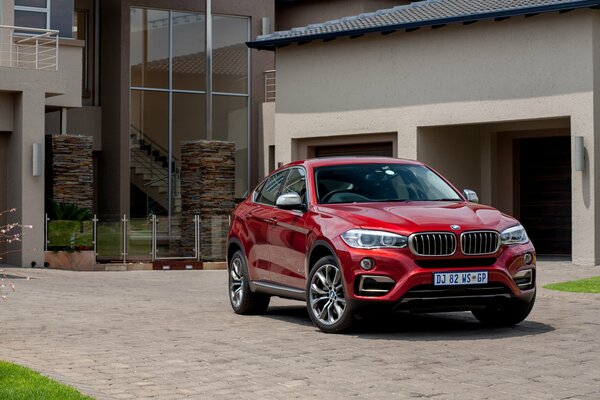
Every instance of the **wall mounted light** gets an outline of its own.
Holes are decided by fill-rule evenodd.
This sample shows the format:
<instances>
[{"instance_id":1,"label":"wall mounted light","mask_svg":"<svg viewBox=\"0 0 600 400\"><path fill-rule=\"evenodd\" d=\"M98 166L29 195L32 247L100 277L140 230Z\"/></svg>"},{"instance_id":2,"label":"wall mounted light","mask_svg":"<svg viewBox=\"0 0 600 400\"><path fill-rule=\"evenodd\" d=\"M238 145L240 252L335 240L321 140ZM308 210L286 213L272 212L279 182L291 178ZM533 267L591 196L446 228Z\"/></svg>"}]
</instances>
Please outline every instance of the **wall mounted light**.
<instances>
[{"instance_id":1,"label":"wall mounted light","mask_svg":"<svg viewBox=\"0 0 600 400\"><path fill-rule=\"evenodd\" d=\"M575 148L574 152L575 162L575 171L584 171L585 161L585 157L584 136L574 136L575 144Z\"/></svg>"},{"instance_id":2,"label":"wall mounted light","mask_svg":"<svg viewBox=\"0 0 600 400\"><path fill-rule=\"evenodd\" d=\"M32 175L35 177L40 176L42 173L42 144L38 143L33 143L33 147L32 168Z\"/></svg>"},{"instance_id":3,"label":"wall mounted light","mask_svg":"<svg viewBox=\"0 0 600 400\"><path fill-rule=\"evenodd\" d=\"M268 17L262 17L262 27L261 34L263 35L267 35L271 33L270 30L270 18Z\"/></svg>"}]
</instances>

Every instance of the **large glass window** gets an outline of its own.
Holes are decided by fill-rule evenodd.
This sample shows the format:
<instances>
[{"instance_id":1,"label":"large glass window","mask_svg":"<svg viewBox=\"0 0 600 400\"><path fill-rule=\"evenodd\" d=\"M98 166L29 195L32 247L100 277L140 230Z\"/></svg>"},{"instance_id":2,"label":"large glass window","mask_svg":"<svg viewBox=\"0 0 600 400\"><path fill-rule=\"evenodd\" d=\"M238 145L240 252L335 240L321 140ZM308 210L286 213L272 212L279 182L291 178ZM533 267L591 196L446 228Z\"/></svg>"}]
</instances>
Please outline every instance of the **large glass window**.
<instances>
[{"instance_id":1,"label":"large glass window","mask_svg":"<svg viewBox=\"0 0 600 400\"><path fill-rule=\"evenodd\" d=\"M218 92L248 94L248 49L245 43L248 39L248 22L247 18L224 16L213 16L213 91Z\"/></svg>"},{"instance_id":2,"label":"large glass window","mask_svg":"<svg viewBox=\"0 0 600 400\"><path fill-rule=\"evenodd\" d=\"M130 55L131 75L131 85L135 87L154 88L169 88L169 11L132 8L131 13Z\"/></svg>"},{"instance_id":3,"label":"large glass window","mask_svg":"<svg viewBox=\"0 0 600 400\"><path fill-rule=\"evenodd\" d=\"M206 120L205 116L206 104L206 98L205 94L186 93L173 93L173 108L172 112L173 116L173 155L177 163L181 158L181 142L193 140L206 139Z\"/></svg>"},{"instance_id":4,"label":"large glass window","mask_svg":"<svg viewBox=\"0 0 600 400\"><path fill-rule=\"evenodd\" d=\"M135 90L131 90L131 125L132 135L136 135L146 142L141 144L154 145L156 151L162 151L162 156L166 156L168 145L168 138L169 122L168 117L169 101L168 94L163 92Z\"/></svg>"},{"instance_id":5,"label":"large glass window","mask_svg":"<svg viewBox=\"0 0 600 400\"><path fill-rule=\"evenodd\" d=\"M173 12L172 20L173 26L173 88L187 90L205 90L205 61L206 57L205 48L205 16L197 13L191 13Z\"/></svg>"},{"instance_id":6,"label":"large glass window","mask_svg":"<svg viewBox=\"0 0 600 400\"><path fill-rule=\"evenodd\" d=\"M236 146L235 158L236 164L235 176L236 180L235 186L236 197L242 198L248 188L248 179L247 179L248 167L248 96L220 95L213 95L213 139L218 140L234 142Z\"/></svg>"},{"instance_id":7,"label":"large glass window","mask_svg":"<svg viewBox=\"0 0 600 400\"><path fill-rule=\"evenodd\" d=\"M204 14L184 11L131 8L130 17L131 148L130 155L132 166L132 214L139 214L140 200L146 198L146 210L159 209L150 205L158 203L173 217L181 211L180 189L178 172L181 168L181 143L190 140L209 139L235 142L236 177L235 196L239 198L244 196L248 188L248 171L249 101L248 80L249 54L245 44L249 37L249 18L220 15L213 16L212 49L211 58L206 54L206 18ZM149 176L157 173L171 182L167 184L168 189L150 181ZM145 153L152 162L145 163L154 170L152 174L144 173L143 168L132 164L142 162ZM207 72L207 62L212 62L212 96L208 96ZM207 115L207 101L212 103L212 115ZM206 133L209 126L213 126L211 134Z\"/></svg>"}]
</instances>

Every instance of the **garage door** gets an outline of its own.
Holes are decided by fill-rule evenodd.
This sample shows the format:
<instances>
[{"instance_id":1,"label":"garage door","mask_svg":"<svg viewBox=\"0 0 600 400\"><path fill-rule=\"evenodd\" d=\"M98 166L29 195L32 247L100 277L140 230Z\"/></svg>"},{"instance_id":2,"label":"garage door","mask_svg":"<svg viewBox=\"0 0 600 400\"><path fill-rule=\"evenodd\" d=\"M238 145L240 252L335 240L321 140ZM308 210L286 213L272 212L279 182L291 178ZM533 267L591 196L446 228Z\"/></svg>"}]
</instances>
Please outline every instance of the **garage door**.
<instances>
[{"instance_id":1,"label":"garage door","mask_svg":"<svg viewBox=\"0 0 600 400\"><path fill-rule=\"evenodd\" d=\"M347 156L374 156L393 157L393 142L382 142L380 143L374 143L352 144L343 145L321 146L315 148L315 157L321 158L322 157Z\"/></svg>"},{"instance_id":2,"label":"garage door","mask_svg":"<svg viewBox=\"0 0 600 400\"><path fill-rule=\"evenodd\" d=\"M571 172L570 137L546 137L542 138L521 139L516 143L519 154L518 159L520 163L519 174L519 196L520 220L525 227L539 255L548 255L567 256L571 254Z\"/></svg>"}]
</instances>

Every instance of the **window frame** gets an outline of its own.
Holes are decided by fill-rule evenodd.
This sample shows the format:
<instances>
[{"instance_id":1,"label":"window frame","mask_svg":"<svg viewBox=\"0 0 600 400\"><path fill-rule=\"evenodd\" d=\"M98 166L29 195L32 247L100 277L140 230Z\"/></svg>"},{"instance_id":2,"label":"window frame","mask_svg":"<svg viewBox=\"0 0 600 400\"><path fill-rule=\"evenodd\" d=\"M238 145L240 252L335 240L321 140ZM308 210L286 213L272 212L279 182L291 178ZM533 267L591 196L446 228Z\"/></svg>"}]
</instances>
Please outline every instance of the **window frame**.
<instances>
[{"instance_id":1,"label":"window frame","mask_svg":"<svg viewBox=\"0 0 600 400\"><path fill-rule=\"evenodd\" d=\"M46 0L46 7L44 8L41 7L23 6L15 4L14 7L15 16L18 11L34 12L39 13L46 13L46 24L45 28L39 28L42 29L46 29L46 30L50 29L51 19L50 11L51 9L51 0ZM20 27L23 28L35 28L33 27Z\"/></svg>"}]
</instances>

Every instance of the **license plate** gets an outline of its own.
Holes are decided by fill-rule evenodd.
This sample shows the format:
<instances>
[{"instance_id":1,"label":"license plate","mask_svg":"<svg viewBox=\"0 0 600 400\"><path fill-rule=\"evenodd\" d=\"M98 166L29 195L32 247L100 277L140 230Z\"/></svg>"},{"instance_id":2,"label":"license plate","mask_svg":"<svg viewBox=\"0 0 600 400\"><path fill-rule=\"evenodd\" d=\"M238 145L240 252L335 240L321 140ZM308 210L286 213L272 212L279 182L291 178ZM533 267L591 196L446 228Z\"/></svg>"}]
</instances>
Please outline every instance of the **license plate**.
<instances>
[{"instance_id":1,"label":"license plate","mask_svg":"<svg viewBox=\"0 0 600 400\"><path fill-rule=\"evenodd\" d=\"M488 271L474 271L472 272L452 272L434 273L433 278L434 286L452 286L473 285L484 284L488 283Z\"/></svg>"}]
</instances>

